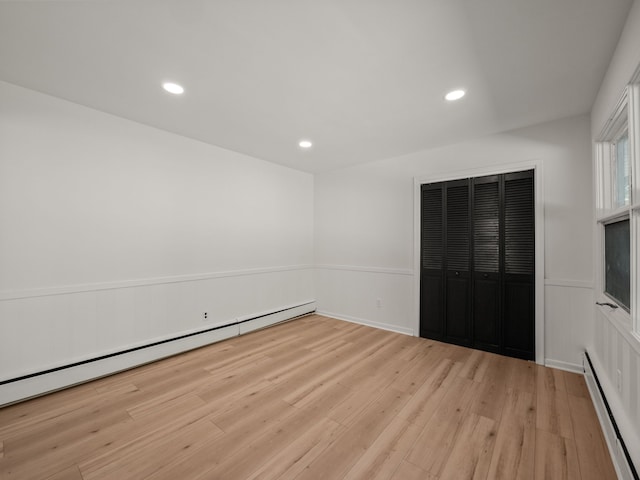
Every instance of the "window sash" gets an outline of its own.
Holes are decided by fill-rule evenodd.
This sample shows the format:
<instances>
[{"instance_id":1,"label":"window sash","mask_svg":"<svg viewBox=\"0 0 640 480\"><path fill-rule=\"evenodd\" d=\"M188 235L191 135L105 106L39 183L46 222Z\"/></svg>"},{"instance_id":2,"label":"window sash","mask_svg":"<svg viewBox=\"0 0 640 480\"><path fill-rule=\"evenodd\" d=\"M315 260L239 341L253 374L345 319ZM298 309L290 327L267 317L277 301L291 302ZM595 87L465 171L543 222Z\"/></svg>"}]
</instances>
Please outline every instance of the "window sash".
<instances>
[{"instance_id":1,"label":"window sash","mask_svg":"<svg viewBox=\"0 0 640 480\"><path fill-rule=\"evenodd\" d=\"M613 198L613 207L616 208L631 204L631 170L629 154L629 135L626 128L621 135L612 143L612 166L613 176L611 174Z\"/></svg>"},{"instance_id":2,"label":"window sash","mask_svg":"<svg viewBox=\"0 0 640 480\"><path fill-rule=\"evenodd\" d=\"M604 231L604 256L605 260L604 277L604 293L627 312L630 312L631 281L630 228L630 221L629 217L624 217L603 225Z\"/></svg>"},{"instance_id":3,"label":"window sash","mask_svg":"<svg viewBox=\"0 0 640 480\"><path fill-rule=\"evenodd\" d=\"M637 287L640 283L639 269L637 263L640 257L640 196L637 192L640 187L638 177L640 169L637 164L638 160L635 150L640 142L640 85L631 85L625 91L595 145L596 222L598 226L596 241L599 254L599 266L596 285L598 301L615 303L622 308L614 309L602 307L601 312L609 319L627 327L640 342L640 318L637 306L638 302ZM625 219L629 220L629 263L630 277L629 298L620 299L608 292L606 281L607 254L605 242L606 226Z\"/></svg>"}]
</instances>

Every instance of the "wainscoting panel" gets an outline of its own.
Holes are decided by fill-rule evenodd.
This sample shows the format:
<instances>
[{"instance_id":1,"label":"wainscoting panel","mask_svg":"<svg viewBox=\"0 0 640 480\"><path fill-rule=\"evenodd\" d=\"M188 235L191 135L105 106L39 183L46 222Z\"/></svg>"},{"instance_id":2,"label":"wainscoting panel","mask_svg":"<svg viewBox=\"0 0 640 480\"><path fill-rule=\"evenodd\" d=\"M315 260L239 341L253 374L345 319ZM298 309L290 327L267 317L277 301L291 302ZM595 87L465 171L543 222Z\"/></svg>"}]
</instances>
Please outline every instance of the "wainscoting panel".
<instances>
[{"instance_id":1,"label":"wainscoting panel","mask_svg":"<svg viewBox=\"0 0 640 480\"><path fill-rule=\"evenodd\" d=\"M409 270L353 266L321 265L316 267L315 280L316 299L318 303L318 311L332 317L410 335L418 335L415 326L413 308L413 272Z\"/></svg>"},{"instance_id":2,"label":"wainscoting panel","mask_svg":"<svg viewBox=\"0 0 640 480\"><path fill-rule=\"evenodd\" d=\"M25 292L15 298L8 292L4 292L0 304L0 405L16 401L128 368L314 311L312 267L301 266L246 273L202 276L174 281L152 279L135 285L111 285L107 288L84 286L77 291L35 292L30 295Z\"/></svg>"},{"instance_id":3,"label":"wainscoting panel","mask_svg":"<svg viewBox=\"0 0 640 480\"><path fill-rule=\"evenodd\" d=\"M414 279L412 270L392 269L358 266L320 265L315 268L315 295L319 312L336 318L417 336L418 320L414 308ZM582 372L582 356L591 337L590 327L593 314L592 286L590 282L561 279L546 279L545 284L545 365L575 372Z\"/></svg>"},{"instance_id":4,"label":"wainscoting panel","mask_svg":"<svg viewBox=\"0 0 640 480\"><path fill-rule=\"evenodd\" d=\"M589 349L589 353L592 363L619 429L637 471L640 471L640 340L634 337L628 327L608 318L601 310L597 308L596 313L593 349ZM617 446L614 444L614 453L617 453Z\"/></svg>"},{"instance_id":5,"label":"wainscoting panel","mask_svg":"<svg viewBox=\"0 0 640 480\"><path fill-rule=\"evenodd\" d=\"M591 336L590 327L593 315L593 294L592 285L588 283L568 280L545 280L545 365L552 367L582 373L582 357Z\"/></svg>"}]
</instances>

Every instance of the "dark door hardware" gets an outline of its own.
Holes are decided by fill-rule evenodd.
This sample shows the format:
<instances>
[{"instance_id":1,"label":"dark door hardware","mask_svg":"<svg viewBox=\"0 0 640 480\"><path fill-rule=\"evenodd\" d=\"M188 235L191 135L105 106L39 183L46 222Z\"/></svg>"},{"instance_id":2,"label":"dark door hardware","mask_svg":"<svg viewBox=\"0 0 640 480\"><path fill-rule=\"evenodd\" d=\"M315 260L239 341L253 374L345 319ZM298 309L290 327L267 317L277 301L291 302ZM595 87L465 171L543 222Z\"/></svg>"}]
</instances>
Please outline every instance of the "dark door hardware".
<instances>
[{"instance_id":1,"label":"dark door hardware","mask_svg":"<svg viewBox=\"0 0 640 480\"><path fill-rule=\"evenodd\" d=\"M613 309L617 309L618 307L618 306L612 303L608 302L596 302L597 305L602 306L608 306Z\"/></svg>"}]
</instances>

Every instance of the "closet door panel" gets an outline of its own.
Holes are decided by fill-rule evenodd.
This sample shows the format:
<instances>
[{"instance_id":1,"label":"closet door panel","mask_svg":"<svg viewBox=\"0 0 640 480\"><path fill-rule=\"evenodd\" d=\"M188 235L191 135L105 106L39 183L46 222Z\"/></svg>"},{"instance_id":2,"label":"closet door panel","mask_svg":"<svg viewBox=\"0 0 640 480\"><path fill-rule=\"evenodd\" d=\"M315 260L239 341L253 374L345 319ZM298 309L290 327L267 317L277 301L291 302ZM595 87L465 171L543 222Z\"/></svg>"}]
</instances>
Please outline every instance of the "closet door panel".
<instances>
[{"instance_id":1,"label":"closet door panel","mask_svg":"<svg viewBox=\"0 0 640 480\"><path fill-rule=\"evenodd\" d=\"M454 275L447 278L446 329L446 340L452 343L468 346L472 343L471 339L469 315L470 314L469 305L470 283L469 278L463 278L457 277Z\"/></svg>"},{"instance_id":2,"label":"closet door panel","mask_svg":"<svg viewBox=\"0 0 640 480\"><path fill-rule=\"evenodd\" d=\"M535 317L535 223L534 180L532 171L505 174L504 185L504 293L505 297L504 308L504 348L506 354L527 359L534 359Z\"/></svg>"},{"instance_id":3,"label":"closet door panel","mask_svg":"<svg viewBox=\"0 0 640 480\"><path fill-rule=\"evenodd\" d=\"M505 203L504 224L505 274L533 275L535 270L535 228L533 178L532 171L505 175L504 189Z\"/></svg>"},{"instance_id":4,"label":"closet door panel","mask_svg":"<svg viewBox=\"0 0 640 480\"><path fill-rule=\"evenodd\" d=\"M473 179L473 257L474 261L473 286L473 343L475 347L495 352L500 352L501 336L501 292L500 269L500 190L499 175L485 177Z\"/></svg>"},{"instance_id":5,"label":"closet door panel","mask_svg":"<svg viewBox=\"0 0 640 480\"><path fill-rule=\"evenodd\" d=\"M444 340L444 304L443 300L444 294L442 276L439 271L437 275L423 274L421 281L421 309L420 336L437 340Z\"/></svg>"},{"instance_id":6,"label":"closet door panel","mask_svg":"<svg viewBox=\"0 0 640 480\"><path fill-rule=\"evenodd\" d=\"M505 282L505 290L504 353L507 355L530 360L534 360L534 338L535 312L534 288L532 282L528 281L521 282L521 281L510 279Z\"/></svg>"},{"instance_id":7,"label":"closet door panel","mask_svg":"<svg viewBox=\"0 0 640 480\"><path fill-rule=\"evenodd\" d=\"M474 267L475 272L486 273L499 273L500 259L500 203L499 176L491 176L474 179L473 206Z\"/></svg>"},{"instance_id":8,"label":"closet door panel","mask_svg":"<svg viewBox=\"0 0 640 480\"><path fill-rule=\"evenodd\" d=\"M422 185L421 250L420 314L420 336L440 340L444 338L444 277L444 217L443 213L444 203L444 188L442 183Z\"/></svg>"},{"instance_id":9,"label":"closet door panel","mask_svg":"<svg viewBox=\"0 0 640 480\"><path fill-rule=\"evenodd\" d=\"M499 276L496 273L493 278L489 276L477 278L477 273L474 282L473 321L473 332L474 346L481 349L496 352L500 352L501 310L501 297Z\"/></svg>"},{"instance_id":10,"label":"closet door panel","mask_svg":"<svg viewBox=\"0 0 640 480\"><path fill-rule=\"evenodd\" d=\"M470 267L471 248L470 232L470 206L469 179L450 181L446 185L446 217L445 240L446 262L446 299L445 330L446 338L449 342L465 345L471 345L472 341L470 317L471 282Z\"/></svg>"}]
</instances>

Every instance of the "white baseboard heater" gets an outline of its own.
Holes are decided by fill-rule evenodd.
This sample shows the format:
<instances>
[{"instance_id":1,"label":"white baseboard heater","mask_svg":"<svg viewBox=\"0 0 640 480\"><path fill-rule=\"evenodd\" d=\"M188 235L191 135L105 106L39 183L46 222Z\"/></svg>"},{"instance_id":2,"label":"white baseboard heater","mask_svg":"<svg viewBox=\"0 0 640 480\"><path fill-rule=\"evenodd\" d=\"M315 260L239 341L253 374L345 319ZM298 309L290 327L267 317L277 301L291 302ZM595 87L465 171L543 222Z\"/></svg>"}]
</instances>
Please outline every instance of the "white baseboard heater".
<instances>
[{"instance_id":1,"label":"white baseboard heater","mask_svg":"<svg viewBox=\"0 0 640 480\"><path fill-rule=\"evenodd\" d=\"M601 383L598 378L591 360L587 352L585 352L583 362L585 378L589 390L607 442L612 459L619 477L623 480L640 480L639 476L632 459L606 397Z\"/></svg>"},{"instance_id":2,"label":"white baseboard heater","mask_svg":"<svg viewBox=\"0 0 640 480\"><path fill-rule=\"evenodd\" d=\"M12 378L0 380L0 407L109 375L210 344L293 319L315 312L316 306L315 300L237 319L232 322L195 331L191 331L124 349Z\"/></svg>"}]
</instances>

